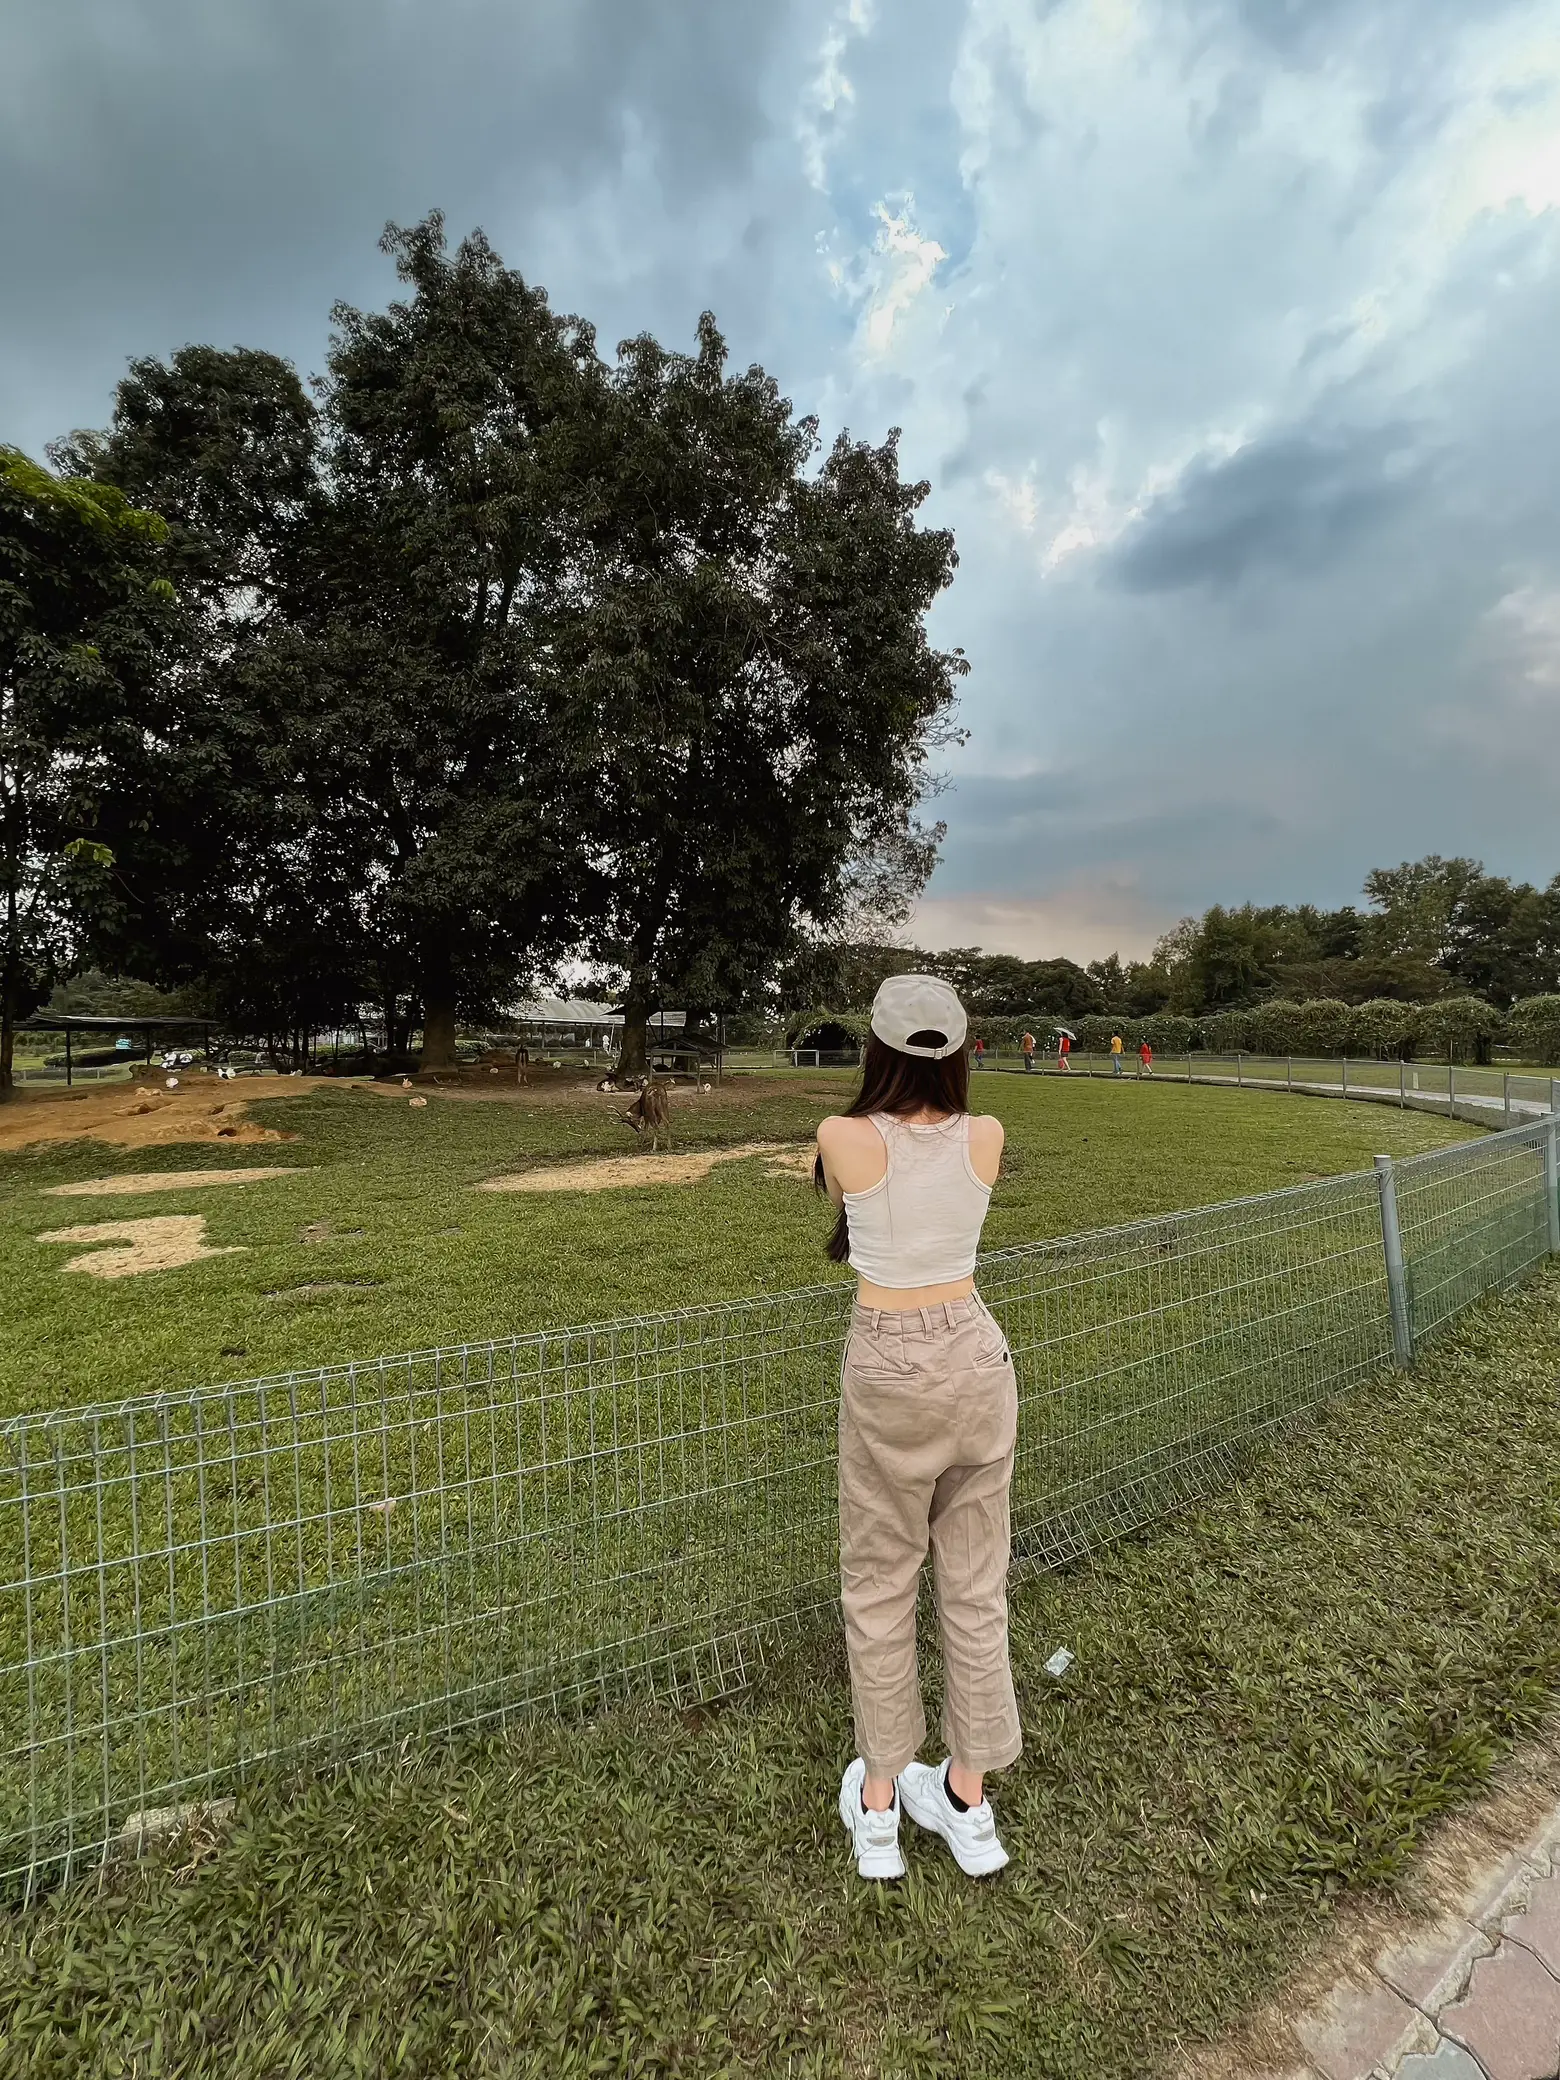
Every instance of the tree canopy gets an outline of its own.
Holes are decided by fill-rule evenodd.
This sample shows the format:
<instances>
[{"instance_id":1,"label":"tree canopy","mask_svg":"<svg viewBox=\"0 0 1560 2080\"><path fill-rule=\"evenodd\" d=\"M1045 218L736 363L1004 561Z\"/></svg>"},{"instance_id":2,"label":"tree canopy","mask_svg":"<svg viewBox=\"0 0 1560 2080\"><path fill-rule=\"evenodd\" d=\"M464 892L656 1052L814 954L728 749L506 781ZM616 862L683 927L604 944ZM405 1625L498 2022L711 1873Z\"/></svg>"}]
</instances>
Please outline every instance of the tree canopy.
<instances>
[{"instance_id":1,"label":"tree canopy","mask_svg":"<svg viewBox=\"0 0 1560 2080\"><path fill-rule=\"evenodd\" d=\"M11 1089L15 1022L36 1008L79 950L69 897L104 879L115 863L97 833L99 798L145 731L155 726L177 621L177 599L161 555L168 533L162 520L109 485L56 474L12 448L0 448L0 1097Z\"/></svg>"},{"instance_id":2,"label":"tree canopy","mask_svg":"<svg viewBox=\"0 0 1560 2080\"><path fill-rule=\"evenodd\" d=\"M176 755L132 758L102 824L139 896L100 906L93 921L97 956L168 986L197 983L252 1019L314 1018L376 996L393 1041L422 1026L426 1064L450 1059L458 1015L486 1016L566 954L586 954L624 978L630 1067L655 1002L734 1006L762 987L804 932L834 926L874 876L920 887L939 836L920 821L928 752L946 733L962 658L930 647L923 619L955 568L952 538L915 522L928 487L901 481L894 435L877 447L842 436L816 466L818 434L759 368L729 374L720 331L706 313L692 355L638 337L603 362L588 324L560 315L475 232L451 249L438 216L384 236L407 294L381 313L341 306L315 401L276 356L201 348L131 368L108 431L69 442L71 461L168 514L170 559L186 580L202 647L178 679L184 723Z\"/></svg>"}]
</instances>

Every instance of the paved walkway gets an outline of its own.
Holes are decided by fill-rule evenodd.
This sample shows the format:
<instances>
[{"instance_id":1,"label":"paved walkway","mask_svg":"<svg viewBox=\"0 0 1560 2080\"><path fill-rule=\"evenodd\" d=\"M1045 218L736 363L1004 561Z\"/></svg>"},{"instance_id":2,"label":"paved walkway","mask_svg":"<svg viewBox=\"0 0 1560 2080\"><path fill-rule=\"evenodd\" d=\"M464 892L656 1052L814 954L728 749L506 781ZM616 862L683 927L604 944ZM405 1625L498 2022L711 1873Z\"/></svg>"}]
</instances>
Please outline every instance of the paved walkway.
<instances>
[{"instance_id":1,"label":"paved walkway","mask_svg":"<svg viewBox=\"0 0 1560 2080\"><path fill-rule=\"evenodd\" d=\"M1396 1938L1288 2025L1298 2062L1282 2070L1250 2074L1250 2080L1556 2080L1560 2073L1560 1810L1557 1805L1514 1853L1473 1881L1435 1916Z\"/></svg>"},{"instance_id":2,"label":"paved walkway","mask_svg":"<svg viewBox=\"0 0 1560 2080\"><path fill-rule=\"evenodd\" d=\"M1355 1084L1344 1090L1340 1083L1284 1079L1247 1074L1237 1080L1237 1075L1202 1071L1188 1075L1168 1062L1150 1080L1163 1084L1186 1084L1277 1091L1401 1107L1405 1109L1457 1115L1471 1111L1496 1123L1524 1124L1549 1117L1549 1106L1532 1098L1512 1097L1508 1108L1503 1095L1460 1089L1453 1097L1430 1090L1409 1089L1403 1094L1388 1085ZM1086 1066L1067 1073L1098 1080L1141 1081L1134 1063L1117 1079L1104 1069ZM1022 1068L1001 1063L987 1063L983 1073L1023 1075ZM1056 1076L1064 1073L1049 1059L1044 1068L1032 1073Z\"/></svg>"}]
</instances>

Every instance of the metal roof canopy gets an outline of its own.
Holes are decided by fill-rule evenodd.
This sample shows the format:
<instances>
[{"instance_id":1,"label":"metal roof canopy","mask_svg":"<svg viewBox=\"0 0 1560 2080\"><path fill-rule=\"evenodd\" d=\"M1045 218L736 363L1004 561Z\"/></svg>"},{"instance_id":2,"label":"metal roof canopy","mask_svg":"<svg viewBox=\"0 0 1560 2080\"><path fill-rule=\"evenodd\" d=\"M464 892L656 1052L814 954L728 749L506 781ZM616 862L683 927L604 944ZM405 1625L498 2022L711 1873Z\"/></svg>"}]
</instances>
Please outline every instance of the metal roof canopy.
<instances>
[{"instance_id":1,"label":"metal roof canopy","mask_svg":"<svg viewBox=\"0 0 1560 2080\"><path fill-rule=\"evenodd\" d=\"M61 1013L55 1016L37 1015L17 1022L16 1031L63 1032L65 1039L67 1089L73 1087L74 1071L72 1037L76 1032L140 1033L145 1041L145 1065L151 1066L153 1034L195 1031L202 1034L209 1054L211 1034L222 1027L222 1021L181 1016L113 1018L95 1015Z\"/></svg>"},{"instance_id":2,"label":"metal roof canopy","mask_svg":"<svg viewBox=\"0 0 1560 2080\"><path fill-rule=\"evenodd\" d=\"M159 1017L116 1017L63 1013L51 1016L37 1014L17 1022L16 1030L64 1032L71 1029L146 1032L192 1028L208 1031L219 1028L223 1022L216 1019L204 1019L179 1015Z\"/></svg>"}]
</instances>

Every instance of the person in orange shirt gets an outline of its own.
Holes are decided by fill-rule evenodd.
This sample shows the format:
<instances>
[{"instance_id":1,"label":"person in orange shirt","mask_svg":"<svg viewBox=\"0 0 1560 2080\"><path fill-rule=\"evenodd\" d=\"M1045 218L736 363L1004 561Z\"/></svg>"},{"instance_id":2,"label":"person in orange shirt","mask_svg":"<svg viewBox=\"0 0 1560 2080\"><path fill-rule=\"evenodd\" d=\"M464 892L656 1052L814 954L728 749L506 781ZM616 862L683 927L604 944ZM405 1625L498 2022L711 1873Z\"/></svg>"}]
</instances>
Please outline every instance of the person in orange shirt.
<instances>
[{"instance_id":1,"label":"person in orange shirt","mask_svg":"<svg viewBox=\"0 0 1560 2080\"><path fill-rule=\"evenodd\" d=\"M1120 1033L1112 1033L1110 1040L1110 1050L1113 1076L1118 1077L1122 1075L1124 1044Z\"/></svg>"},{"instance_id":2,"label":"person in orange shirt","mask_svg":"<svg viewBox=\"0 0 1560 2080\"><path fill-rule=\"evenodd\" d=\"M1036 1043L1034 1035L1026 1031L1021 1037L1020 1045L1023 1058L1024 1069L1026 1073L1031 1073L1034 1068L1034 1058Z\"/></svg>"}]
</instances>

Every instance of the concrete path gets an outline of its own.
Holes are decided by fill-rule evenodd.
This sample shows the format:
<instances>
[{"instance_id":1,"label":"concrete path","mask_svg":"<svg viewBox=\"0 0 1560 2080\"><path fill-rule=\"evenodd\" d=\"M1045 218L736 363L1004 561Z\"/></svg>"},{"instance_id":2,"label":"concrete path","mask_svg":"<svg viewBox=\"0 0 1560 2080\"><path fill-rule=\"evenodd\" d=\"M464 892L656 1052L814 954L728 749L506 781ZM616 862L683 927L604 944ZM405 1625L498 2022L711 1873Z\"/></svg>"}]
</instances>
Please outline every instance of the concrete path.
<instances>
[{"instance_id":1,"label":"concrete path","mask_svg":"<svg viewBox=\"0 0 1560 2080\"><path fill-rule=\"evenodd\" d=\"M1247 1077L1239 1085L1233 1077L1193 1076L1192 1081L1236 1088L1254 1088L1324 1096L1441 1113L1473 1111L1503 1121L1506 1110L1503 1098L1494 1095L1458 1092L1454 1100L1434 1092L1407 1092L1405 1103L1394 1090L1364 1086L1343 1090L1337 1085ZM1513 1098L1509 1107L1513 1125L1548 1117L1548 1107L1533 1100ZM1166 1081L1183 1080L1166 1077Z\"/></svg>"},{"instance_id":2,"label":"concrete path","mask_svg":"<svg viewBox=\"0 0 1560 2080\"><path fill-rule=\"evenodd\" d=\"M1504 1097L1484 1092L1458 1090L1454 1099L1431 1090L1409 1090L1402 1097L1394 1087L1355 1085L1345 1090L1339 1083L1278 1079L1248 1074L1238 1080L1234 1074L1193 1073L1190 1077L1169 1064L1149 1079L1139 1078L1135 1065L1125 1070L1119 1080L1100 1068L1084 1067L1062 1073L1050 1060L1033 1074L1056 1077L1066 1072L1087 1079L1129 1082L1148 1080L1164 1084L1189 1084L1320 1096L1463 1117L1471 1113L1493 1124L1506 1122L1507 1110ZM1512 1097L1509 1110L1510 1124L1523 1124L1549 1117L1549 1106L1530 1098ZM982 1074L1023 1075L1021 1067L988 1063Z\"/></svg>"},{"instance_id":3,"label":"concrete path","mask_svg":"<svg viewBox=\"0 0 1560 2080\"><path fill-rule=\"evenodd\" d=\"M1560 1811L1557 1804L1516 1851L1474 1879L1436 1915L1388 1941L1365 1966L1353 1969L1311 2007L1287 2023L1296 2062L1264 2072L1249 2071L1249 2080L1560 2080Z\"/></svg>"}]
</instances>

